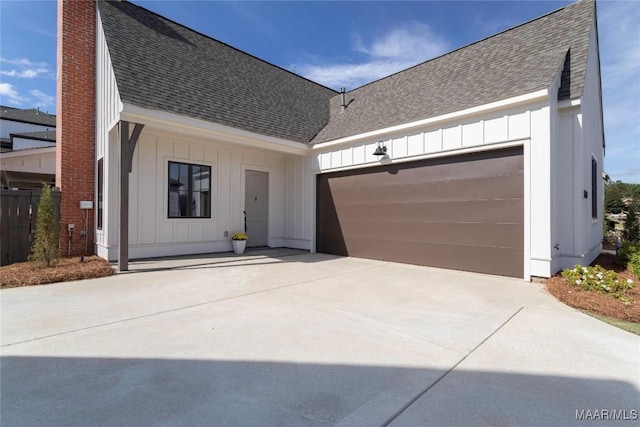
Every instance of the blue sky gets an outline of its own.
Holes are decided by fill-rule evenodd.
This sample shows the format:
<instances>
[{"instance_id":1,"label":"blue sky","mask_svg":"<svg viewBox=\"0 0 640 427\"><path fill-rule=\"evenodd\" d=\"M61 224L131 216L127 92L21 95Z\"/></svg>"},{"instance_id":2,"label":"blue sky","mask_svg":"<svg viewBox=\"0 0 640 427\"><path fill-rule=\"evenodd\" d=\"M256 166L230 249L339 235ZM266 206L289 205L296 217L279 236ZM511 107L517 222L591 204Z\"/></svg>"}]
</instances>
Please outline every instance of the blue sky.
<instances>
[{"instance_id":1,"label":"blue sky","mask_svg":"<svg viewBox=\"0 0 640 427\"><path fill-rule=\"evenodd\" d=\"M346 2L330 1L308 2L227 2L175 1L133 1L135 3L251 54L335 89L344 86L351 89L555 10L570 2L564 1L478 1ZM606 143L605 169L614 180L640 183L640 24L640 1L599 0L598 19ZM22 108L38 108L55 114L56 82L56 1L0 0L0 104Z\"/></svg>"}]
</instances>

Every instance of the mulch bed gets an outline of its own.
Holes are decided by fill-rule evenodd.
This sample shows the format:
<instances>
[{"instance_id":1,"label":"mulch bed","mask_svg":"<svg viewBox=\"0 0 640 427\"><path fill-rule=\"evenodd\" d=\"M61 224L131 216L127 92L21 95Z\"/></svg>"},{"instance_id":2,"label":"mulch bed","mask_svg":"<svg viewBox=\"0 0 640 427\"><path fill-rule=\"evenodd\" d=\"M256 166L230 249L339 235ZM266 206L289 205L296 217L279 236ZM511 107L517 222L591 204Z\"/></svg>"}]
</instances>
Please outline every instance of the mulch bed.
<instances>
[{"instance_id":1,"label":"mulch bed","mask_svg":"<svg viewBox=\"0 0 640 427\"><path fill-rule=\"evenodd\" d=\"M559 274L547 280L546 285L548 291L562 302L574 308L585 310L598 314L622 320L633 322L640 323L640 279L619 262L615 255L603 253L591 264L594 265L598 264L606 269L612 270L616 272L619 280L625 280L629 279L633 280L636 284L634 288L624 293L634 301L631 305L627 305L612 297L593 291L585 291L576 286L569 285Z\"/></svg>"},{"instance_id":2,"label":"mulch bed","mask_svg":"<svg viewBox=\"0 0 640 427\"><path fill-rule=\"evenodd\" d=\"M28 262L18 263L0 267L0 289L25 286L38 285L57 282L103 277L114 274L114 271L109 262L97 256L85 256L83 262L80 262L80 257L71 257L61 258L57 266L46 268L38 268L33 264Z\"/></svg>"}]
</instances>

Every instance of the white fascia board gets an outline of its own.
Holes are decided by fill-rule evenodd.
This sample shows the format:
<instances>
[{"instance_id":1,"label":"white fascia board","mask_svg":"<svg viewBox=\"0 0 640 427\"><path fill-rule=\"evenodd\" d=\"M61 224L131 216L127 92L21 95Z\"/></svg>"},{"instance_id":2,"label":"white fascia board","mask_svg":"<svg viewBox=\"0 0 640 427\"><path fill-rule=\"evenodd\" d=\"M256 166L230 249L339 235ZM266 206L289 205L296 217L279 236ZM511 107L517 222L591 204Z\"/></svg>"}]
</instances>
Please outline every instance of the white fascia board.
<instances>
[{"instance_id":1,"label":"white fascia board","mask_svg":"<svg viewBox=\"0 0 640 427\"><path fill-rule=\"evenodd\" d=\"M345 144L368 139L372 139L387 135L424 127L435 125L441 123L464 119L473 116L489 113L494 111L536 102L548 99L549 95L549 89L543 89L538 91L479 106L413 122L381 129L326 142L314 144L312 150L318 150L333 146Z\"/></svg>"},{"instance_id":2,"label":"white fascia board","mask_svg":"<svg viewBox=\"0 0 640 427\"><path fill-rule=\"evenodd\" d=\"M569 100L563 100L559 102L558 103L558 110L564 110L579 107L582 105L581 99L571 99Z\"/></svg>"},{"instance_id":3,"label":"white fascia board","mask_svg":"<svg viewBox=\"0 0 640 427\"><path fill-rule=\"evenodd\" d=\"M22 156L38 155L47 154L56 152L56 146L50 146L52 147L47 147L24 149L16 150L0 153L0 157L7 158L24 157Z\"/></svg>"},{"instance_id":4,"label":"white fascia board","mask_svg":"<svg viewBox=\"0 0 640 427\"><path fill-rule=\"evenodd\" d=\"M307 155L310 151L309 145L301 143L254 133L227 126L166 112L139 107L128 103L123 103L123 108L120 116L121 120L147 125L153 128L175 133L189 134L201 138L213 138L225 142L241 144L253 148L266 149L290 154Z\"/></svg>"}]
</instances>

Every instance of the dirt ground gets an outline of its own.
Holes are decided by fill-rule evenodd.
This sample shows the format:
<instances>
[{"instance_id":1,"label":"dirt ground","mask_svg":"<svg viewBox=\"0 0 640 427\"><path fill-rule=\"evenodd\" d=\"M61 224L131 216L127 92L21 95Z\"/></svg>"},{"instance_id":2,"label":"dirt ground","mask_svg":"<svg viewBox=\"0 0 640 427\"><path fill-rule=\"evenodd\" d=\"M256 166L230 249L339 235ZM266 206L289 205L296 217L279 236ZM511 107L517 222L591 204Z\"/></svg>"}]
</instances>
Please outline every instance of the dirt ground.
<instances>
[{"instance_id":1,"label":"dirt ground","mask_svg":"<svg viewBox=\"0 0 640 427\"><path fill-rule=\"evenodd\" d=\"M61 258L57 266L48 268L39 268L28 262L16 263L6 266L0 267L0 289L24 286L39 285L43 284L109 276L114 274L114 270L106 260L96 256L91 256L85 257L81 263L79 257L75 257Z\"/></svg>"},{"instance_id":2,"label":"dirt ground","mask_svg":"<svg viewBox=\"0 0 640 427\"><path fill-rule=\"evenodd\" d=\"M618 261L615 255L611 254L603 253L591 264L594 265L598 264L606 269L612 270L616 272L619 280L624 280L631 279L636 283L636 287L624 293L633 300L632 304L627 305L612 297L592 291L585 291L576 286L570 285L559 275L553 277L547 280L546 284L548 291L562 302L572 307L589 311L598 314L622 320L640 323L640 280L622 264Z\"/></svg>"}]
</instances>

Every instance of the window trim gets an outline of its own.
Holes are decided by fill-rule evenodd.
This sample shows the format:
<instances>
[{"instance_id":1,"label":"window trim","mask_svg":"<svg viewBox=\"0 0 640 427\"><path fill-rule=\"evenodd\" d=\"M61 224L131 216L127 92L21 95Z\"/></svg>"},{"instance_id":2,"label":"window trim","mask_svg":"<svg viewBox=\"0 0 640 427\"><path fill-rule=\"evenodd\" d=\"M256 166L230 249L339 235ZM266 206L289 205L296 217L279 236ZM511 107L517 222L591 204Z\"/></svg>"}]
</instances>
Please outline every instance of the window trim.
<instances>
[{"instance_id":1,"label":"window trim","mask_svg":"<svg viewBox=\"0 0 640 427\"><path fill-rule=\"evenodd\" d=\"M597 178L598 162L592 154L591 159L591 216L593 220L598 219L598 190L597 192L598 182Z\"/></svg>"},{"instance_id":2,"label":"window trim","mask_svg":"<svg viewBox=\"0 0 640 427\"><path fill-rule=\"evenodd\" d=\"M104 206L104 158L99 158L97 164L97 195L96 218L96 226L99 231L103 229L104 222L103 218L104 214L103 204Z\"/></svg>"},{"instance_id":3,"label":"window trim","mask_svg":"<svg viewBox=\"0 0 640 427\"><path fill-rule=\"evenodd\" d=\"M166 213L168 220L193 219L212 219L212 200L213 196L212 181L212 166L198 163L190 163L168 160L167 171L167 187L166 192L167 196ZM201 191L194 192L191 187L191 181L193 174L193 167L196 166L203 168L207 168L209 173L209 195L208 200L209 206L207 211L209 215L195 216L171 216L171 198L170 194L171 184L171 164L184 165L188 166L189 185L188 194L189 201L191 200L194 193L201 192Z\"/></svg>"}]
</instances>

